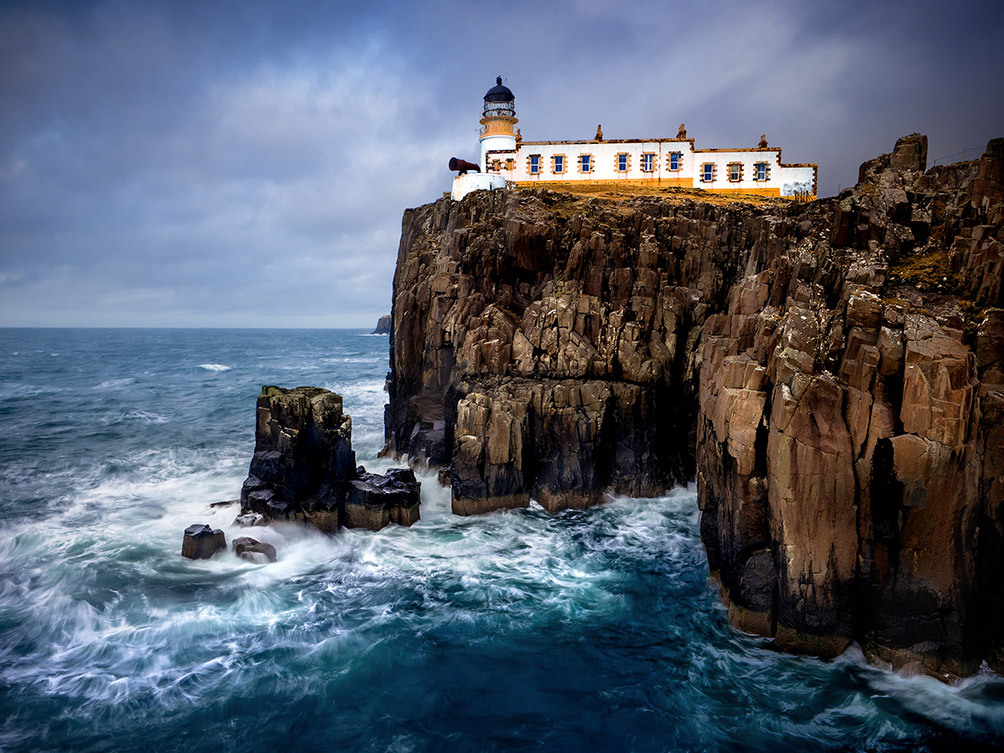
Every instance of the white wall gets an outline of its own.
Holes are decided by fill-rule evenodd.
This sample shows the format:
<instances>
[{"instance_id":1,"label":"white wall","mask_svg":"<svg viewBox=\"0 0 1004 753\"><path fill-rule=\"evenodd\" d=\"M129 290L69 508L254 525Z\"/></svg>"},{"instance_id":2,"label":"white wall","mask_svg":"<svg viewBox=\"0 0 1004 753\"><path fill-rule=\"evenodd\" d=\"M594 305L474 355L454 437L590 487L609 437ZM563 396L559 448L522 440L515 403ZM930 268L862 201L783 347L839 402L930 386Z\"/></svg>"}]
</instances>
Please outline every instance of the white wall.
<instances>
[{"instance_id":1,"label":"white wall","mask_svg":"<svg viewBox=\"0 0 1004 753\"><path fill-rule=\"evenodd\" d=\"M481 138L480 143L480 166L483 171L487 170L486 155L487 152L493 150L511 150L516 148L516 141L514 136L502 135L492 135Z\"/></svg>"},{"instance_id":2,"label":"white wall","mask_svg":"<svg viewBox=\"0 0 1004 753\"><path fill-rule=\"evenodd\" d=\"M521 182L575 181L604 181L677 178L692 179L695 188L723 189L778 189L783 196L806 190L811 193L815 184L815 167L784 167L780 162L781 149L773 148L732 151L695 151L690 140L653 140L638 142L523 143L516 151L484 155L485 166L493 159L500 159L503 165L501 173L509 180ZM583 175L578 169L578 157L582 154L593 154L593 172ZM701 167L706 161L716 165L715 180L711 183L701 183ZM743 164L743 179L737 182L728 181L728 165L731 161ZM551 167L551 156L562 153L566 158L566 168L564 174L555 174ZM654 172L648 173L641 171L641 155L647 152L655 153ZM754 181L756 162L768 162L770 169L767 181ZM681 151L681 169L677 172L667 171L668 153ZM528 173L528 158L530 154L541 154L541 173L534 175ZM620 153L629 153L629 170L625 173L616 171L616 155ZM503 169L507 158L515 159L515 169L511 171Z\"/></svg>"},{"instance_id":3,"label":"white wall","mask_svg":"<svg viewBox=\"0 0 1004 753\"><path fill-rule=\"evenodd\" d=\"M457 175L453 181L451 196L453 200L459 201L471 192L481 190L499 190L505 188L505 180L501 175L480 173L468 173L463 175Z\"/></svg>"},{"instance_id":4,"label":"white wall","mask_svg":"<svg viewBox=\"0 0 1004 753\"><path fill-rule=\"evenodd\" d=\"M781 191L781 196L789 196L799 193L807 192L810 194L815 194L816 186L816 172L817 168L810 166L800 166L784 168L784 176Z\"/></svg>"},{"instance_id":5,"label":"white wall","mask_svg":"<svg viewBox=\"0 0 1004 753\"><path fill-rule=\"evenodd\" d=\"M698 150L695 155L695 187L718 189L749 189L778 188L782 185L783 169L779 166L780 149L770 148L766 150L728 152L724 151L703 152ZM716 167L714 183L701 182L702 166L706 163L713 163ZM729 163L737 162L742 165L742 180L738 182L728 181ZM766 162L769 168L767 181L756 181L756 164L760 162Z\"/></svg>"},{"instance_id":6,"label":"white wall","mask_svg":"<svg viewBox=\"0 0 1004 753\"><path fill-rule=\"evenodd\" d=\"M498 155L504 163L506 157L516 158L516 168L511 175L504 173L512 181L592 180L647 179L691 177L693 159L691 142L685 141L651 141L626 143L606 142L523 144L515 155ZM566 169L563 175L554 174L551 169L551 156L563 153L566 158ZM539 175L528 175L527 157L531 154L540 154L542 169ZM681 170L672 173L666 169L668 154L674 151L681 152ZM593 171L588 174L580 174L578 159L581 154L592 154ZM655 154L652 174L641 171L641 155L647 151ZM616 156L619 152L630 154L628 173L623 173L616 171Z\"/></svg>"}]
</instances>

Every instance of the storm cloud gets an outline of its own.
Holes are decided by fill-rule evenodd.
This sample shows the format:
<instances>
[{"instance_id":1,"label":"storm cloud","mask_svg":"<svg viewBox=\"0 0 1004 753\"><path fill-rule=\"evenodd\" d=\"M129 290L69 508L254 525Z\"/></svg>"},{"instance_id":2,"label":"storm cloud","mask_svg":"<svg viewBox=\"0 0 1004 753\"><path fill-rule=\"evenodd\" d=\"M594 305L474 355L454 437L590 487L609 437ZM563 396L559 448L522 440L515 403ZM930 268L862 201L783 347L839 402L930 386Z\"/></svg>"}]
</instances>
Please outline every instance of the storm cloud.
<instances>
[{"instance_id":1,"label":"storm cloud","mask_svg":"<svg viewBox=\"0 0 1004 753\"><path fill-rule=\"evenodd\" d=\"M523 136L529 139L589 139L600 122L607 138L672 137L682 121L699 147L754 146L763 132L790 162L818 162L821 196L853 183L860 162L890 148L897 137L917 130L930 136L930 158L949 157L1004 134L1003 6L998 2L943 3L634 3L582 0L558 3L254 3L126 2L6 3L0 15L0 325L329 327L370 325L388 309L402 210L436 199L450 186L449 156L476 159L481 97L500 74L514 91Z\"/></svg>"}]
</instances>

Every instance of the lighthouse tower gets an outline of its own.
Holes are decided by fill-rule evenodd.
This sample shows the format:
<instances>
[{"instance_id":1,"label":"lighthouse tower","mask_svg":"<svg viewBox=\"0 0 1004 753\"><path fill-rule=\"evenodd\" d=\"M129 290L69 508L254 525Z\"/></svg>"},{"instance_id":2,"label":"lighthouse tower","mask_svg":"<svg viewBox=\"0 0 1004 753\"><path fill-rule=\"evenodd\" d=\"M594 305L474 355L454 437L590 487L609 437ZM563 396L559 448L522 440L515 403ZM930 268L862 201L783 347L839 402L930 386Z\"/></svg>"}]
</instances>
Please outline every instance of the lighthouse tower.
<instances>
[{"instance_id":1,"label":"lighthouse tower","mask_svg":"<svg viewBox=\"0 0 1004 753\"><path fill-rule=\"evenodd\" d=\"M484 97L483 117L480 121L481 126L480 147L481 151L480 164L482 171L487 170L486 153L493 150L515 150L517 145L515 131L515 127L518 122L514 105L514 96L510 89L503 85L501 77L497 77L495 86L488 90Z\"/></svg>"}]
</instances>

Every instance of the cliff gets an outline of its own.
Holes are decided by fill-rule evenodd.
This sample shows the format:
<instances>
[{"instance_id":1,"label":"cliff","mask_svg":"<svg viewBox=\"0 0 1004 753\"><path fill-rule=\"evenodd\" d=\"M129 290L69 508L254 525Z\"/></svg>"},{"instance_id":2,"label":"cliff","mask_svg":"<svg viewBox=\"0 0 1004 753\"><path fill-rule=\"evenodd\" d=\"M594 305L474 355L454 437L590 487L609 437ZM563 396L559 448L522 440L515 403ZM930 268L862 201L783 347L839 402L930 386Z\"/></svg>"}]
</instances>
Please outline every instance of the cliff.
<instances>
[{"instance_id":1,"label":"cliff","mask_svg":"<svg viewBox=\"0 0 1004 753\"><path fill-rule=\"evenodd\" d=\"M993 140L981 160L926 169L926 138L916 135L899 140L893 152L861 165L859 184L833 198L807 203L709 204L675 194L608 200L533 190L474 194L455 204L447 199L405 212L395 280L386 451L443 469L452 484L454 512L467 514L528 504L531 496L550 511L596 504L608 494L656 495L675 483L697 479L703 541L733 622L742 629L775 637L780 647L832 656L853 639L897 666L919 660L926 670L969 673L984 660L1001 669L1004 608L1001 501L1004 484L1004 322L1001 275L1004 252L1004 140Z\"/></svg>"}]
</instances>

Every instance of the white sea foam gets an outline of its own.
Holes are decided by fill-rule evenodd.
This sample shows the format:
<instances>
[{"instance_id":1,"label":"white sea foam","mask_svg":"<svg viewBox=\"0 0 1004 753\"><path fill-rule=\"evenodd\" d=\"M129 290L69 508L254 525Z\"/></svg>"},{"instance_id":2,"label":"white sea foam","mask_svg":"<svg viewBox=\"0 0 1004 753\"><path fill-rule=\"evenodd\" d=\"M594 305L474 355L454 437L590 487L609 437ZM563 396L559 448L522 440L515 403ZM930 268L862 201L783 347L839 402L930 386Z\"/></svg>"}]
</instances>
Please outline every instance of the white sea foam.
<instances>
[{"instance_id":1,"label":"white sea foam","mask_svg":"<svg viewBox=\"0 0 1004 753\"><path fill-rule=\"evenodd\" d=\"M212 372L220 372L227 371L231 370L231 367L226 365L213 363L207 363L201 364L198 367Z\"/></svg>"},{"instance_id":2,"label":"white sea foam","mask_svg":"<svg viewBox=\"0 0 1004 753\"><path fill-rule=\"evenodd\" d=\"M170 421L170 417L155 412L143 410L130 410L132 411L108 412L100 415L98 421L104 425L112 425L124 422L134 421L145 424L162 424Z\"/></svg>"},{"instance_id":3,"label":"white sea foam","mask_svg":"<svg viewBox=\"0 0 1004 753\"><path fill-rule=\"evenodd\" d=\"M47 394L64 392L65 390L61 388L52 386L43 386L26 383L10 382L4 384L0 384L0 399L9 399L31 397Z\"/></svg>"},{"instance_id":4,"label":"white sea foam","mask_svg":"<svg viewBox=\"0 0 1004 753\"><path fill-rule=\"evenodd\" d=\"M93 388L97 390L102 390L115 389L120 387L127 386L134 383L135 379L131 377L125 377L121 378L117 378L103 381Z\"/></svg>"},{"instance_id":5,"label":"white sea foam","mask_svg":"<svg viewBox=\"0 0 1004 753\"><path fill-rule=\"evenodd\" d=\"M320 639L327 650L363 650L358 632L400 619L387 594L408 585L431 607L430 621L478 625L487 620L521 621L550 611L560 620L600 619L628 608L623 596L610 589L619 576L607 570L597 555L579 552L572 534L553 527L547 514L516 511L467 519L451 515L449 491L424 474L422 518L413 528L391 526L378 532L347 530L334 537L297 525L284 524L245 529L233 525L236 507L210 508L208 502L234 497L244 470L235 462L227 475L195 455L150 451L133 458L141 472L101 480L80 492L62 516L0 535L0 550L9 562L24 562L23 575L8 587L22 589L32 622L44 632L48 658L34 656L0 670L6 682L44 680L49 692L111 702L148 690L166 702L179 693L194 698L210 693L239 667L254 635L271 634L283 624L299 626L271 638L295 650L314 652ZM280 561L270 564L249 564L226 551L207 561L185 561L178 556L183 529L196 521L224 529L228 542L243 535L276 545ZM134 592L109 594L92 582L97 575L76 563L104 563L116 570L133 571ZM174 594L210 583L218 596L159 605L147 582ZM186 652L189 645L209 646L217 655L210 661L201 652ZM93 592L98 603L70 595ZM333 600L319 614L318 605Z\"/></svg>"}]
</instances>

